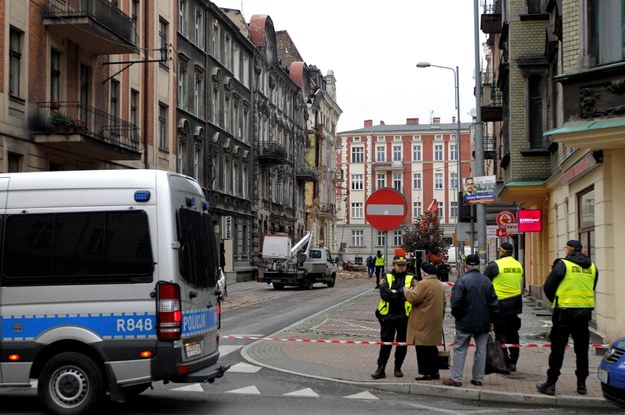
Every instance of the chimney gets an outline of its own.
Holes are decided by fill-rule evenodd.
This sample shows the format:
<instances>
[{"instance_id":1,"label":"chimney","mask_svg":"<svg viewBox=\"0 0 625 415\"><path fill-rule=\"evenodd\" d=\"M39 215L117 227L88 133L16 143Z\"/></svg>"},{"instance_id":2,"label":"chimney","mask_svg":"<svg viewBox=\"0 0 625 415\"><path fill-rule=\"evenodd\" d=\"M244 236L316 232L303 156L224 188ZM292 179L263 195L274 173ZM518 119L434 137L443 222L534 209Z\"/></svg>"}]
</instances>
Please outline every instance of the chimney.
<instances>
[{"instance_id":1,"label":"chimney","mask_svg":"<svg viewBox=\"0 0 625 415\"><path fill-rule=\"evenodd\" d=\"M456 123L456 117L454 116L452 116L452 123Z\"/></svg>"},{"instance_id":2,"label":"chimney","mask_svg":"<svg viewBox=\"0 0 625 415\"><path fill-rule=\"evenodd\" d=\"M385 125L384 121L382 120L381 119L379 125L383 125L381 126Z\"/></svg>"},{"instance_id":3,"label":"chimney","mask_svg":"<svg viewBox=\"0 0 625 415\"><path fill-rule=\"evenodd\" d=\"M440 124L440 117L433 117L433 119L432 123L435 124Z\"/></svg>"},{"instance_id":4,"label":"chimney","mask_svg":"<svg viewBox=\"0 0 625 415\"><path fill-rule=\"evenodd\" d=\"M406 124L409 125L418 125L419 123L419 118L407 118L406 120Z\"/></svg>"},{"instance_id":5,"label":"chimney","mask_svg":"<svg viewBox=\"0 0 625 415\"><path fill-rule=\"evenodd\" d=\"M371 120L365 120L364 123L364 128L368 128L372 127L373 123L373 121Z\"/></svg>"}]
</instances>

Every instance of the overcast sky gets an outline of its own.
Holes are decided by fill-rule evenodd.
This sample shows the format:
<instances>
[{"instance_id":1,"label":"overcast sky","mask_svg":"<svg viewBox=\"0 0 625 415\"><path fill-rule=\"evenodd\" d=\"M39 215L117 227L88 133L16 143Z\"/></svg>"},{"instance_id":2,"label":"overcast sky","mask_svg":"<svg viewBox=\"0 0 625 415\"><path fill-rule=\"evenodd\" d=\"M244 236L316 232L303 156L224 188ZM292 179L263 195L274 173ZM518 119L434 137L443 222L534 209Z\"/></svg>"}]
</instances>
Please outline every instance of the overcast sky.
<instances>
[{"instance_id":1,"label":"overcast sky","mask_svg":"<svg viewBox=\"0 0 625 415\"><path fill-rule=\"evenodd\" d=\"M471 122L470 110L477 105L473 93L475 82L474 0L316 0L312 1L292 0L212 0L220 7L242 10L247 23L254 14L270 15L276 31L286 29L306 63L318 67L324 74L333 69L337 84L337 102L343 112L338 123L338 132L362 128L364 120L371 118L376 126L381 120L388 124L404 124L407 118L419 118L421 123L429 123L432 116L440 117L442 123L451 122L456 113L455 104L454 75L450 69L431 68L416 69L417 62L426 61L440 66L459 67L460 79L460 117L463 122Z\"/></svg>"}]
</instances>

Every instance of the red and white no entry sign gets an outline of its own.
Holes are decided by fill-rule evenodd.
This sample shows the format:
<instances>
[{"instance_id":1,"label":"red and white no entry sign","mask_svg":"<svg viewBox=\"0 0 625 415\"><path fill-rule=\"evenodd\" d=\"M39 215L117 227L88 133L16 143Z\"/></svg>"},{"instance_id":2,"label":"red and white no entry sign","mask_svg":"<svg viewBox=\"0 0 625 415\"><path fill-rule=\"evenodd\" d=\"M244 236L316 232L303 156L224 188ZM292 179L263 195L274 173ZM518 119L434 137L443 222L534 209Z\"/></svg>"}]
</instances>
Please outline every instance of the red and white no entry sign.
<instances>
[{"instance_id":1,"label":"red and white no entry sign","mask_svg":"<svg viewBox=\"0 0 625 415\"><path fill-rule=\"evenodd\" d=\"M403 194L392 188L382 188L372 193L367 199L365 205L365 217L368 223L379 231L385 231L392 230L400 226L407 214L407 204Z\"/></svg>"}]
</instances>

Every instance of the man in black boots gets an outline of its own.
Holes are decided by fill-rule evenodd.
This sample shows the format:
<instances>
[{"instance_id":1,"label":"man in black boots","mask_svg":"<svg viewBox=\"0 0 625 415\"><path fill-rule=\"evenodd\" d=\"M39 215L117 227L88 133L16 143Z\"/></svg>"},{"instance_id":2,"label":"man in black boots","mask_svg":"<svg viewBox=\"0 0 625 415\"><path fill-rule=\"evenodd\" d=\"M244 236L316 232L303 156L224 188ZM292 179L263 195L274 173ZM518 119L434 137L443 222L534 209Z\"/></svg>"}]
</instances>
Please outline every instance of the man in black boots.
<instances>
[{"instance_id":1,"label":"man in black boots","mask_svg":"<svg viewBox=\"0 0 625 415\"><path fill-rule=\"evenodd\" d=\"M381 326L381 342L406 342L408 316L412 305L404 298L404 289L413 287L414 276L406 272L407 262L404 256L395 256L393 260L393 270L380 280L379 290L381 299L376 314ZM370 375L374 379L380 379L386 377L385 368L390 357L392 345L381 345L378 360L377 370ZM407 352L407 346L396 346L394 373L395 377L404 377L401 368Z\"/></svg>"},{"instance_id":2,"label":"man in black boots","mask_svg":"<svg viewBox=\"0 0 625 415\"><path fill-rule=\"evenodd\" d=\"M595 303L594 294L598 276L598 272L595 265L582 251L582 244L577 240L568 240L566 247L566 257L562 259L556 259L542 289L546 296L552 303L553 308L552 319L552 327L550 336L551 344L551 349L548 362L547 381L541 384L537 384L537 389L540 393L548 395L556 395L555 385L559 377L569 336L573 339L576 361L577 393L584 396L587 392L585 381L589 374L588 350L590 337L589 330L589 324Z\"/></svg>"}]
</instances>

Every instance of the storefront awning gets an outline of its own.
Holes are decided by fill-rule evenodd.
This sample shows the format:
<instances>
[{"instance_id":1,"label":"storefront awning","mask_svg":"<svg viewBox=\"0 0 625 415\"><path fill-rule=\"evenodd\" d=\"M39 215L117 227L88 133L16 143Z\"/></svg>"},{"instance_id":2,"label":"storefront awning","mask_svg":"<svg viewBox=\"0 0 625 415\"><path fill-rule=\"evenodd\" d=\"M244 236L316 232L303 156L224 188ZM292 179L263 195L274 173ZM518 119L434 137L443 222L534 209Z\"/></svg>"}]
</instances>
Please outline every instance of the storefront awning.
<instances>
[{"instance_id":1,"label":"storefront awning","mask_svg":"<svg viewBox=\"0 0 625 415\"><path fill-rule=\"evenodd\" d=\"M625 118L616 118L612 119L599 120L586 122L570 123L560 127L544 132L542 135L552 137L553 141L569 146L592 149L621 148L625 146Z\"/></svg>"}]
</instances>

